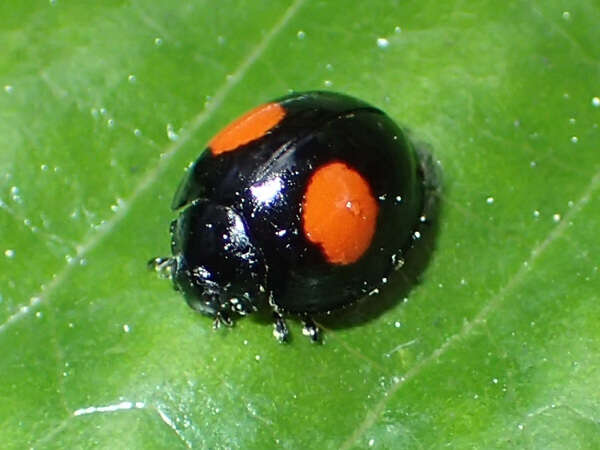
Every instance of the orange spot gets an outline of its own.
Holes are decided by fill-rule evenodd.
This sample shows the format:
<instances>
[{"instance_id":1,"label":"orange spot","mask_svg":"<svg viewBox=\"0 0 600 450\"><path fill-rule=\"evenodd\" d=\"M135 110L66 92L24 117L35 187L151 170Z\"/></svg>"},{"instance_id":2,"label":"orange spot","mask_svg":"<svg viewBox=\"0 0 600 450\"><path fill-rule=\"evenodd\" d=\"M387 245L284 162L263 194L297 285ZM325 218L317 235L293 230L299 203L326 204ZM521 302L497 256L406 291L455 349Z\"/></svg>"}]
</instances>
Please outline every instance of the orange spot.
<instances>
[{"instance_id":1,"label":"orange spot","mask_svg":"<svg viewBox=\"0 0 600 450\"><path fill-rule=\"evenodd\" d=\"M285 115L285 110L279 103L267 103L256 108L248 112L231 123L227 126L210 141L208 145L214 155L234 150L240 146L263 136L283 119Z\"/></svg>"},{"instance_id":2,"label":"orange spot","mask_svg":"<svg viewBox=\"0 0 600 450\"><path fill-rule=\"evenodd\" d=\"M375 232L378 206L367 181L355 170L342 162L334 162L323 166L316 170L309 182L303 201L303 226L306 237L312 242L321 246L328 261L335 264L345 265L357 261L369 247Z\"/></svg>"}]
</instances>

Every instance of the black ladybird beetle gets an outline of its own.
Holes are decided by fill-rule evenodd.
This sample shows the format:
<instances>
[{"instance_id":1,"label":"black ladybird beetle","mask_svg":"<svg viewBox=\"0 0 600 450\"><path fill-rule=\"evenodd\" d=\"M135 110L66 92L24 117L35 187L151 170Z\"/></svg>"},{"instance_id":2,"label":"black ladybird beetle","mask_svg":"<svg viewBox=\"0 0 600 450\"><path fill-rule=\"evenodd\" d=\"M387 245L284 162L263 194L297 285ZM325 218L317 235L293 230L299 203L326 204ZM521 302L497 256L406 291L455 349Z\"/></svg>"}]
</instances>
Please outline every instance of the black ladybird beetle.
<instances>
[{"instance_id":1,"label":"black ladybird beetle","mask_svg":"<svg viewBox=\"0 0 600 450\"><path fill-rule=\"evenodd\" d=\"M293 94L257 107L231 123L210 141L207 148L189 168L173 199L172 208L181 212L170 226L172 257L151 259L150 266L172 279L176 290L181 291L192 308L215 319L215 326L232 324L232 316L248 314L261 308L271 308L274 316L274 335L282 342L289 336L283 315L298 315L304 323L303 333L318 341L320 331L310 316L343 307L379 289L393 271L402 265L404 253L418 236L417 225L424 220L425 190L424 173L417 154L402 132L389 117L380 110L356 98L331 92L307 92Z\"/></svg>"}]
</instances>

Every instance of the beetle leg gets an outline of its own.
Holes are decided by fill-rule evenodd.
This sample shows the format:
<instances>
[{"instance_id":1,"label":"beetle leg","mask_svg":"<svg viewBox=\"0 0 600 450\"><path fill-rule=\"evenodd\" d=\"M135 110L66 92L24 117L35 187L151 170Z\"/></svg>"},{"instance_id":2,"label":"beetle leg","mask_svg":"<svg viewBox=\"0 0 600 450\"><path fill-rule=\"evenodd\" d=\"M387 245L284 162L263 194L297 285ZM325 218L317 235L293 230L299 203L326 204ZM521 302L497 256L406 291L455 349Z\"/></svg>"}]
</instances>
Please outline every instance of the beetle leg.
<instances>
[{"instance_id":1,"label":"beetle leg","mask_svg":"<svg viewBox=\"0 0 600 450\"><path fill-rule=\"evenodd\" d=\"M176 269L176 262L175 258L165 257L156 257L147 262L147 266L149 270L153 270L157 272L161 278L172 278L173 273Z\"/></svg>"},{"instance_id":2,"label":"beetle leg","mask_svg":"<svg viewBox=\"0 0 600 450\"><path fill-rule=\"evenodd\" d=\"M227 313L223 311L220 311L216 313L215 318L213 322L213 328L217 329L218 328L222 325L229 327L233 326L233 321Z\"/></svg>"},{"instance_id":3,"label":"beetle leg","mask_svg":"<svg viewBox=\"0 0 600 450\"><path fill-rule=\"evenodd\" d=\"M274 310L273 314L274 324L273 334L277 340L281 343L286 342L289 338L289 331L285 321L282 315Z\"/></svg>"},{"instance_id":4,"label":"beetle leg","mask_svg":"<svg viewBox=\"0 0 600 450\"><path fill-rule=\"evenodd\" d=\"M313 342L318 342L320 338L320 331L318 327L313 320L309 316L305 316L302 320L303 324L303 328L302 333L306 336L310 337Z\"/></svg>"}]
</instances>

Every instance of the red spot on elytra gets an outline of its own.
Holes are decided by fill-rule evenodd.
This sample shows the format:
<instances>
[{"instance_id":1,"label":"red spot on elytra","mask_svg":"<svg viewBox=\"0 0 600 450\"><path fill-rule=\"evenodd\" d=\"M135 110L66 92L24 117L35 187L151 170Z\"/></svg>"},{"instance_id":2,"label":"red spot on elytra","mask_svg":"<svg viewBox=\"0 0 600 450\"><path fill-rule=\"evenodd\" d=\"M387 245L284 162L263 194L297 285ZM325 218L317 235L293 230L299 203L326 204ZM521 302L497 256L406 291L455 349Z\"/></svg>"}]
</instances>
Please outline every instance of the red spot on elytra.
<instances>
[{"instance_id":1,"label":"red spot on elytra","mask_svg":"<svg viewBox=\"0 0 600 450\"><path fill-rule=\"evenodd\" d=\"M317 169L310 178L303 200L303 231L308 239L321 247L327 260L331 263L343 265L350 264L358 260L370 246L376 227L378 211L378 204L371 191L370 185L358 171L341 162L332 162Z\"/></svg>"},{"instance_id":2,"label":"red spot on elytra","mask_svg":"<svg viewBox=\"0 0 600 450\"><path fill-rule=\"evenodd\" d=\"M263 136L283 119L285 115L285 109L278 103L267 103L256 108L248 112L231 123L227 126L210 141L208 145L214 155L234 150L243 145L259 138Z\"/></svg>"}]
</instances>

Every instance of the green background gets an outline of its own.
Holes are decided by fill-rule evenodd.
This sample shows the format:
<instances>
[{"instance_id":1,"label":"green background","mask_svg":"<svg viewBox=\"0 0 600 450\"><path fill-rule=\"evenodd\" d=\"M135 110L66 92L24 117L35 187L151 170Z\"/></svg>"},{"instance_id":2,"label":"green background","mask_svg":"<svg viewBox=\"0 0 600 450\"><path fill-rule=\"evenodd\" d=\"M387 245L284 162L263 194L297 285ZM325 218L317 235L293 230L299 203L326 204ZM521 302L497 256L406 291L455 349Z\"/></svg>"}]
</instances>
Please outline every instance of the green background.
<instances>
[{"instance_id":1,"label":"green background","mask_svg":"<svg viewBox=\"0 0 600 450\"><path fill-rule=\"evenodd\" d=\"M600 19L598 1L378 1L374 2L278 1L30 1L0 3L0 439L3 448L366 448L600 448L600 276L600 156ZM431 148L443 167L444 187L435 248L420 283L384 313L353 327L336 326L325 333L324 345L311 345L292 320L293 342L283 347L273 339L271 326L251 318L238 321L234 329L213 331L209 319L193 313L167 282L146 271L147 258L168 253L169 202L184 169L215 132L238 114L289 90L330 89L354 95L379 106Z\"/></svg>"}]
</instances>

